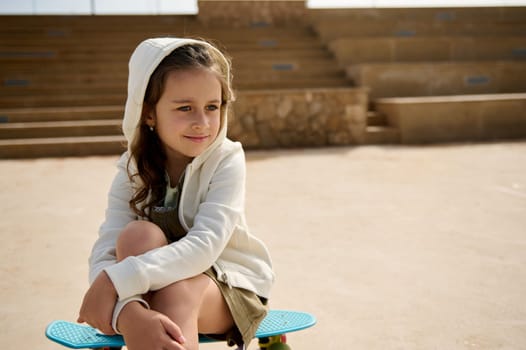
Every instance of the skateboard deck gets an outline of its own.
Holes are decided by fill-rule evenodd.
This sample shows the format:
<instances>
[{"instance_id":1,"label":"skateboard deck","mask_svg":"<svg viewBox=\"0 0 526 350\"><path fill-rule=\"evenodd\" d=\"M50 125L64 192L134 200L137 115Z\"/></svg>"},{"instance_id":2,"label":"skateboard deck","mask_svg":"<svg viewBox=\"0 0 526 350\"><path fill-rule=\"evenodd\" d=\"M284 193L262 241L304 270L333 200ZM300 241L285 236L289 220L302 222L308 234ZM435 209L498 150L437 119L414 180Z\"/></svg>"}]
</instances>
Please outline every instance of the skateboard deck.
<instances>
[{"instance_id":1,"label":"skateboard deck","mask_svg":"<svg viewBox=\"0 0 526 350\"><path fill-rule=\"evenodd\" d=\"M120 347L125 345L123 337L119 335L108 336L101 333L96 329L89 326L72 322L58 320L49 324L46 330L46 336L51 340L64 346L75 349L81 349L111 347ZM316 323L316 319L313 315L304 312L284 310L270 310L267 316L261 323L255 335L259 339L284 334L301 330L311 327ZM215 341L202 335L200 342L204 343Z\"/></svg>"}]
</instances>

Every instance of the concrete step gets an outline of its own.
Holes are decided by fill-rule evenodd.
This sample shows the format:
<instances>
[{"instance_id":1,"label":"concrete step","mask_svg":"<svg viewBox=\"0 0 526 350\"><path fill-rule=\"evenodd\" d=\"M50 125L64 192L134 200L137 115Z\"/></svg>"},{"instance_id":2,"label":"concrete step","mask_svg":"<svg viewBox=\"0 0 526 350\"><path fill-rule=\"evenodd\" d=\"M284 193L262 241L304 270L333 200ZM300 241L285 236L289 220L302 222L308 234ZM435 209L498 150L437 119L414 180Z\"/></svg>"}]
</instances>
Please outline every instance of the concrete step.
<instances>
[{"instance_id":1,"label":"concrete step","mask_svg":"<svg viewBox=\"0 0 526 350\"><path fill-rule=\"evenodd\" d=\"M96 66L102 66L116 62L127 62L135 46L125 47L118 51L111 52L107 52L100 46L89 51L67 52L60 48L36 48L20 47L8 48L4 47L0 49L0 61L4 67L4 69L27 65L36 59L46 62L49 67L58 66L65 64L72 65L77 65L83 69ZM316 45L312 44L312 38L303 39L303 43L290 43L278 42L275 40L263 40L249 44L229 45L225 50L227 54L237 59L241 60L248 55L252 57L273 59L276 57L303 57L307 58L326 57L327 52L322 44Z\"/></svg>"},{"instance_id":2,"label":"concrete step","mask_svg":"<svg viewBox=\"0 0 526 350\"><path fill-rule=\"evenodd\" d=\"M264 69L249 71L234 71L235 80L233 85L242 84L256 80L260 82L273 81L279 80L285 82L289 80L306 79L320 79L345 78L346 76L345 71L340 69L337 67L324 67L319 70L305 68L291 63L277 63L270 69Z\"/></svg>"},{"instance_id":3,"label":"concrete step","mask_svg":"<svg viewBox=\"0 0 526 350\"><path fill-rule=\"evenodd\" d=\"M279 60L295 58L308 59L323 59L332 58L331 53L327 51L323 46L318 49L313 49L312 47L302 48L292 48L288 47L284 48L277 48L271 46L267 48L252 49L244 47L237 49L239 50L234 51L227 48L227 53L233 58L234 66L240 64L243 60L252 59L256 56L259 58L266 59Z\"/></svg>"},{"instance_id":4,"label":"concrete step","mask_svg":"<svg viewBox=\"0 0 526 350\"><path fill-rule=\"evenodd\" d=\"M510 93L526 91L526 62L520 61L504 61L441 62L400 62L359 64L348 66L347 71L348 78L358 86L368 87L370 91L370 98L389 97L431 96L444 95L477 94Z\"/></svg>"},{"instance_id":5,"label":"concrete step","mask_svg":"<svg viewBox=\"0 0 526 350\"><path fill-rule=\"evenodd\" d=\"M4 74L12 72L21 73L29 73L54 74L67 73L71 74L98 73L106 73L111 76L115 72L118 74L127 73L127 64L128 59L120 60L83 62L75 61L67 62L58 60L54 61L46 58L34 57L22 60L18 59L14 60L5 59L0 61L2 65L0 68L0 73ZM44 63L46 66L46 70L41 69ZM131 48L129 52L133 52Z\"/></svg>"},{"instance_id":6,"label":"concrete step","mask_svg":"<svg viewBox=\"0 0 526 350\"><path fill-rule=\"evenodd\" d=\"M397 128L386 126L367 126L365 136L365 144L400 144L400 134Z\"/></svg>"},{"instance_id":7,"label":"concrete step","mask_svg":"<svg viewBox=\"0 0 526 350\"><path fill-rule=\"evenodd\" d=\"M469 95L392 98L376 99L374 103L376 110L386 115L390 125L397 128L400 133L400 142L404 144L417 144L446 142L487 141L526 138L526 93L517 93L513 94L491 94Z\"/></svg>"},{"instance_id":8,"label":"concrete step","mask_svg":"<svg viewBox=\"0 0 526 350\"><path fill-rule=\"evenodd\" d=\"M313 25L322 41L326 44L335 39L349 37L398 37L459 36L499 36L516 35L520 36L526 34L526 22L522 21L500 21L488 19L456 22L452 21L397 20L399 19L379 20L375 20L365 19L352 21L347 18L333 18L329 19L323 19Z\"/></svg>"},{"instance_id":9,"label":"concrete step","mask_svg":"<svg viewBox=\"0 0 526 350\"><path fill-rule=\"evenodd\" d=\"M339 78L320 78L306 79L302 78L283 80L252 81L240 82L234 85L238 90L258 90L291 89L313 88L336 87L349 87L353 86L349 80L343 77Z\"/></svg>"},{"instance_id":10,"label":"concrete step","mask_svg":"<svg viewBox=\"0 0 526 350\"><path fill-rule=\"evenodd\" d=\"M269 38L278 39L282 42L289 42L298 41L313 34L309 27L300 27L294 32L295 28L287 27L275 27L265 30L260 29L256 30L245 28L223 28L203 27L184 33L176 28L167 27L161 30L152 27L135 30L131 29L135 24L131 22L127 24L130 29L113 28L101 31L95 23L87 24L83 31L72 29L58 40L54 37L48 36L45 29L30 31L12 28L8 30L3 29L1 33L0 38L13 45L17 44L33 43L28 37L37 39L40 45L47 44L56 47L73 47L76 40L82 40L85 48L92 48L97 44L119 48L128 45L134 46L140 41L148 37L165 36L199 36L207 38L213 38L213 41L222 43L222 45L255 42Z\"/></svg>"},{"instance_id":11,"label":"concrete step","mask_svg":"<svg viewBox=\"0 0 526 350\"><path fill-rule=\"evenodd\" d=\"M523 21L526 16L526 7L522 6L518 7L505 6L501 7L427 7L412 8L402 7L384 8L380 7L323 9L310 9L308 15L310 20L314 22L325 19L345 18L350 21L363 20L416 20L428 22L439 21L468 21L485 19L490 20L512 20Z\"/></svg>"},{"instance_id":12,"label":"concrete step","mask_svg":"<svg viewBox=\"0 0 526 350\"><path fill-rule=\"evenodd\" d=\"M131 23L135 23L136 27L129 27L130 30L136 29L155 28L169 26L173 28L178 26L185 27L191 27L198 24L194 15L161 16L125 15L127 16L118 15L91 16L79 15L73 15L63 16L59 15L39 16L26 15L14 16L2 16L3 26L16 30L22 30L26 31L34 29L43 29L48 36L65 36L71 31L84 30L87 26L95 24L99 30L115 28L128 28L122 26ZM56 30L52 32L46 32L50 28L55 28ZM58 32L59 29L63 29L63 32ZM22 26L27 23L26 27Z\"/></svg>"},{"instance_id":13,"label":"concrete step","mask_svg":"<svg viewBox=\"0 0 526 350\"><path fill-rule=\"evenodd\" d=\"M30 158L45 157L87 156L100 155L116 155L122 153L125 149L125 140L123 136L91 136L87 137L42 138L34 139L0 140L0 159Z\"/></svg>"},{"instance_id":14,"label":"concrete step","mask_svg":"<svg viewBox=\"0 0 526 350\"><path fill-rule=\"evenodd\" d=\"M33 96L40 95L48 96L67 95L82 95L84 94L95 95L121 94L126 92L126 77L122 76L118 81L102 77L98 79L94 76L86 76L83 78L79 76L73 76L69 81L67 73L61 76L56 76L49 78L24 75L19 75L2 78L0 73L0 79L4 80L4 85L0 87L0 97L15 96L25 96L29 101ZM346 74L344 70L340 69L332 62L323 66L317 66L299 65L292 61L277 61L276 63L250 70L248 69L233 69L234 85L241 84L247 81L252 82L255 78L261 81L268 80L274 80L278 79L285 80L292 78L321 78L338 77L345 78Z\"/></svg>"},{"instance_id":15,"label":"concrete step","mask_svg":"<svg viewBox=\"0 0 526 350\"><path fill-rule=\"evenodd\" d=\"M447 36L445 37L374 37L342 38L331 41L329 47L342 67L351 64L383 62L453 61L512 60L526 60L526 36L512 36L500 37L492 36L484 37L478 36L474 37L464 36Z\"/></svg>"},{"instance_id":16,"label":"concrete step","mask_svg":"<svg viewBox=\"0 0 526 350\"><path fill-rule=\"evenodd\" d=\"M83 73L77 72L59 72L17 71L13 70L8 72L0 73L0 78L3 82L0 86L1 90L21 88L41 87L52 86L82 86L86 87L95 86L115 86L121 88L126 88L127 74L124 72L120 73L114 72L105 75L103 72Z\"/></svg>"},{"instance_id":17,"label":"concrete step","mask_svg":"<svg viewBox=\"0 0 526 350\"><path fill-rule=\"evenodd\" d=\"M18 108L14 109L0 109L0 123L20 123L35 122L58 121L85 120L95 120L122 119L124 112L124 105L109 105L107 106L99 106L55 107Z\"/></svg>"},{"instance_id":18,"label":"concrete step","mask_svg":"<svg viewBox=\"0 0 526 350\"><path fill-rule=\"evenodd\" d=\"M0 31L0 38L4 43L3 48L24 49L37 48L53 50L56 57L60 52L71 53L80 40L84 43L82 49L85 53L95 49L108 48L110 52L125 51L130 48L134 48L140 41L150 37L167 36L181 36L180 32L173 30L168 30L163 33L153 30L146 30L139 33L128 33L116 30L111 30L99 35L95 30L91 30L87 33L74 33L60 39L47 37L41 34L32 36L28 33L8 32ZM200 30L193 33L184 34L185 36L192 35L209 38L219 46L228 48L228 50L246 47L309 47L306 38L311 37L315 34L306 32L300 33L289 33L290 28L284 28L273 32L264 32L248 31L241 29L236 32L231 29L226 31L208 34L208 30ZM310 47L321 47L321 43L311 42Z\"/></svg>"},{"instance_id":19,"label":"concrete step","mask_svg":"<svg viewBox=\"0 0 526 350\"><path fill-rule=\"evenodd\" d=\"M367 121L366 125L369 126L387 126L387 119L385 115L376 111L371 110L367 112Z\"/></svg>"},{"instance_id":20,"label":"concrete step","mask_svg":"<svg viewBox=\"0 0 526 350\"><path fill-rule=\"evenodd\" d=\"M63 137L78 137L91 136L114 135L120 135L122 120L117 119L111 120L92 120L70 121L25 122L21 123L8 123L0 124L0 139L17 139L40 138Z\"/></svg>"},{"instance_id":21,"label":"concrete step","mask_svg":"<svg viewBox=\"0 0 526 350\"><path fill-rule=\"evenodd\" d=\"M30 86L12 86L5 88L0 88L3 98L14 97L41 96L43 97L56 98L60 96L77 95L105 96L115 94L121 94L126 91L126 82L122 82L122 84L118 84L113 86L109 85L92 85L74 84L59 86L61 85Z\"/></svg>"},{"instance_id":22,"label":"concrete step","mask_svg":"<svg viewBox=\"0 0 526 350\"><path fill-rule=\"evenodd\" d=\"M126 92L122 90L122 93L116 94L101 94L97 95L71 94L51 96L44 96L40 95L30 96L8 96L0 95L0 106L5 109L24 108L47 107L81 106L93 106L124 105L126 98Z\"/></svg>"},{"instance_id":23,"label":"concrete step","mask_svg":"<svg viewBox=\"0 0 526 350\"><path fill-rule=\"evenodd\" d=\"M104 65L100 62L92 65L82 65L72 64L68 65L63 62L55 69L49 66L44 70L40 69L41 63L35 61L33 69L28 66L17 68L4 66L0 71L0 76L2 80L1 89L18 89L42 86L47 87L55 85L60 85L54 88L74 86L79 89L91 87L104 88L126 88L127 70L124 61L116 65L108 65L107 69L111 69L111 73L104 69ZM302 72L309 74L320 72L333 72L340 69L334 64L334 60L327 52L316 57L301 57L292 55L271 57L257 57L254 53L250 59L247 55L244 59L234 61L233 71L236 75L249 75L254 72L261 71L287 70Z\"/></svg>"},{"instance_id":24,"label":"concrete step","mask_svg":"<svg viewBox=\"0 0 526 350\"><path fill-rule=\"evenodd\" d=\"M74 61L58 60L55 62L35 57L30 60L12 60L0 59L2 66L0 69L0 74L7 76L17 74L32 74L36 76L40 75L45 76L59 74L77 75L94 74L98 74L102 76L127 76L127 62L129 58L129 54L133 49L131 47L126 57L120 58L117 57L110 60L98 60L91 57L85 61ZM299 64L314 66L317 65L323 65L333 60L333 58L329 52L325 50L292 50L284 51L277 49L267 50L258 50L236 54L231 54L234 64L234 68L249 68L256 69L260 66L264 66L283 61L293 61ZM41 69L43 62L46 64L46 70Z\"/></svg>"}]
</instances>

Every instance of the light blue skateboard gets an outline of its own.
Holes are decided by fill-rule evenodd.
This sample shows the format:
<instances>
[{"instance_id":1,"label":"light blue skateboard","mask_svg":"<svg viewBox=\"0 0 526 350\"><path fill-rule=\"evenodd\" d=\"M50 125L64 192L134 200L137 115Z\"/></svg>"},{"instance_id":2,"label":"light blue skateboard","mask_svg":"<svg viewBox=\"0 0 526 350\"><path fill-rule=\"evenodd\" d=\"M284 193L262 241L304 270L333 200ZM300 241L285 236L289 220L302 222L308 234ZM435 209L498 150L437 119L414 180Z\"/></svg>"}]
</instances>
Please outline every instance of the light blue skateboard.
<instances>
[{"instance_id":1,"label":"light blue skateboard","mask_svg":"<svg viewBox=\"0 0 526 350\"><path fill-rule=\"evenodd\" d=\"M280 350L291 349L286 343L286 338L285 334L305 329L311 327L316 324L316 319L313 315L304 312L283 310L270 310L267 316L261 323L255 335L259 342L260 349L275 350ZM125 345L123 337L119 335L110 336L102 334L97 330L89 326L66 321L54 321L46 328L46 336L51 340L64 346L75 349L102 349L119 348ZM202 335L199 340L202 343L215 341Z\"/></svg>"}]
</instances>

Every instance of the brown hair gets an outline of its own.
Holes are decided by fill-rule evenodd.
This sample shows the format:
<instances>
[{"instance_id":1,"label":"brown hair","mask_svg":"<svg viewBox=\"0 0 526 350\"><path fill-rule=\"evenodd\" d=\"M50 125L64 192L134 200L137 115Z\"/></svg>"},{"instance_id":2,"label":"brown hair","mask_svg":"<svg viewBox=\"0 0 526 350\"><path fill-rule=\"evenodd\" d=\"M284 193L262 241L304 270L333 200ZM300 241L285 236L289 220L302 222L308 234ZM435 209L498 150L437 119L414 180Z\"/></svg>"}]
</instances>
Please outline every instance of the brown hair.
<instances>
[{"instance_id":1,"label":"brown hair","mask_svg":"<svg viewBox=\"0 0 526 350\"><path fill-rule=\"evenodd\" d=\"M221 110L221 126L226 120L226 116L229 105L234 98L231 86L230 61L219 50L212 46L204 43L190 43L177 48L164 58L151 75L145 93L142 112L136 136L130 148L130 156L128 164L128 174L134 186L134 192L130 201L130 206L137 215L147 217L150 209L161 201L164 195L166 186L165 173L166 156L160 140L156 132L152 132L146 122L148 115L154 108L164 92L166 79L169 73L173 71L200 68L208 69L216 74L221 86L222 93ZM132 174L130 164L133 158L138 171Z\"/></svg>"}]
</instances>

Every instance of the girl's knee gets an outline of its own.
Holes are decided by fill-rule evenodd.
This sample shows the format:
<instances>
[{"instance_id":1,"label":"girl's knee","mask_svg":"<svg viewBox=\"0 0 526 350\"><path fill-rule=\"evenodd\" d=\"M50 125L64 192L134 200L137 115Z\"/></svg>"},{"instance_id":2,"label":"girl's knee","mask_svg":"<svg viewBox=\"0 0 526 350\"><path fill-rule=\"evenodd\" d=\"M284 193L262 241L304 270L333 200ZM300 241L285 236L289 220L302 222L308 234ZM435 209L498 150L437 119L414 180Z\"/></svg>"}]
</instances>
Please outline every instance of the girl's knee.
<instances>
[{"instance_id":1,"label":"girl's knee","mask_svg":"<svg viewBox=\"0 0 526 350\"><path fill-rule=\"evenodd\" d=\"M148 251L165 245L168 243L164 234L158 226L148 221L136 220L138 221L133 221L128 224L119 235L116 245L116 250L117 260L119 261L129 256L136 256L144 253Z\"/></svg>"}]
</instances>

